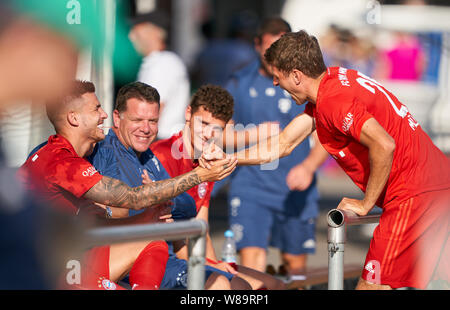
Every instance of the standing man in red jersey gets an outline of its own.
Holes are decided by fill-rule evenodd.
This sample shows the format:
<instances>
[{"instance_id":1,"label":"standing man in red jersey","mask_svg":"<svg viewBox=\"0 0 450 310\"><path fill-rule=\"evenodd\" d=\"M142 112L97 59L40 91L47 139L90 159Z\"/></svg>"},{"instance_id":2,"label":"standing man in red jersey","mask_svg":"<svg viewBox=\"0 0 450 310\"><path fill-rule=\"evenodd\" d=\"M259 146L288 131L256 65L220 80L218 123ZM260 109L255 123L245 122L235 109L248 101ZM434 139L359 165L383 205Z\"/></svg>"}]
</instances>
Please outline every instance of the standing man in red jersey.
<instances>
[{"instance_id":1,"label":"standing man in red jersey","mask_svg":"<svg viewBox=\"0 0 450 310\"><path fill-rule=\"evenodd\" d=\"M337 208L351 211L361 216L368 214L376 204L384 210L379 224L374 233L357 289L393 289L403 287L426 288L430 281L439 279L449 282L450 247L448 242L450 215L450 161L433 143L405 106L395 96L374 80L354 70L336 67L326 68L317 39L304 31L285 34L266 51L265 58L273 70L273 84L287 90L298 105L307 104L304 113L298 115L280 134L237 154L239 165L259 164L289 155L293 149L315 130L321 143L354 182L365 194L361 200L344 197ZM202 166L211 167L208 160L220 157L218 152L204 156L201 160Z\"/></svg>"},{"instance_id":2,"label":"standing man in red jersey","mask_svg":"<svg viewBox=\"0 0 450 310\"><path fill-rule=\"evenodd\" d=\"M59 102L48 106L48 116L55 128L57 134L50 137L47 144L28 159L19 172L27 187L41 195L55 206L75 215L91 211L94 207L93 202L105 205L131 209L142 209L147 208L147 212L140 214L140 220L147 222L154 217L153 212L157 205L162 203L205 181L219 180L232 172L236 163L227 159L220 163L217 170L213 172L200 168L178 177L133 188L118 180L100 175L92 165L84 158L93 152L95 144L105 138L102 127L107 115L103 110L95 94L95 88L92 83L76 81L73 90ZM141 241L95 247L84 253L82 268L81 286L87 288L95 288L105 280L116 282L129 273L131 286L138 289L158 289L163 277L168 256L167 243L160 241ZM118 224L129 223L129 219L111 220ZM113 283L105 283L109 288L117 286Z\"/></svg>"},{"instance_id":3,"label":"standing man in red jersey","mask_svg":"<svg viewBox=\"0 0 450 310\"><path fill-rule=\"evenodd\" d=\"M198 89L193 96L185 114L186 122L184 129L170 138L157 141L150 146L151 150L155 154L171 177L175 177L192 171L198 167L198 159L202 152L215 142L219 143L224 142L232 145L239 144L247 144L255 142L227 127L228 132L224 134L227 123L232 119L234 102L233 97L223 88L213 85L204 85ZM216 256L209 233L208 232L206 254L207 264L218 269L235 274L244 279L255 289L285 289L284 283L272 276L244 266L233 266L225 262L220 261ZM215 182L204 182L186 191L195 199L197 211L196 218L208 221L211 193ZM265 139L264 124L254 129L260 139ZM187 259L187 252L185 248L176 254L182 258Z\"/></svg>"}]
</instances>

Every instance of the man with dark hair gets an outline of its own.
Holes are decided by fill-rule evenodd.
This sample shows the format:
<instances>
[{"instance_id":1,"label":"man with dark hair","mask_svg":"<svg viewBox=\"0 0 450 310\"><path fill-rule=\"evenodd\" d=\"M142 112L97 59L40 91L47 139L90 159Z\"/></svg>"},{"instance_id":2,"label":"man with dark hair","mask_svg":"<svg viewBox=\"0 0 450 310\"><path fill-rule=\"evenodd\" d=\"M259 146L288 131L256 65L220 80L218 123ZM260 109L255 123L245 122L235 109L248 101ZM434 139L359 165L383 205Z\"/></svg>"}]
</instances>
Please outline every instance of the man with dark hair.
<instances>
[{"instance_id":1,"label":"man with dark hair","mask_svg":"<svg viewBox=\"0 0 450 310\"><path fill-rule=\"evenodd\" d=\"M230 121L234 110L234 101L231 95L222 87L213 85L203 85L195 92L185 113L186 123L182 131L168 139L158 141L152 144L151 148L169 174L174 177L193 170L198 166L198 158L205 149L216 142L220 144L226 124ZM286 288L282 282L271 276L243 266L233 266L225 262L219 261L214 250L209 233L207 233L206 253L207 265L232 274L231 285L232 290L238 287L232 282L242 278L249 283L253 289L281 289ZM215 182L204 182L190 189L186 192L195 199L196 213L196 218L204 220L208 223L211 193ZM176 253L179 257L187 259L187 248L182 248Z\"/></svg>"},{"instance_id":2,"label":"man with dark hair","mask_svg":"<svg viewBox=\"0 0 450 310\"><path fill-rule=\"evenodd\" d=\"M302 273L306 267L307 254L315 253L315 222L318 212L318 192L316 187L315 172L328 155L318 142L311 150L307 140L288 157L281 160L276 168L272 169L255 166L239 167L232 176L228 197L230 226L235 235L242 265L261 271L266 271L266 251L269 245L281 250L282 262L280 273L291 275ZM232 75L226 87L234 97L236 104L235 113L233 117L234 122L245 126L267 122L279 122L283 129L292 118L303 111L303 107L297 107L287 93L273 87L271 69L264 59L264 54L268 47L285 33L291 31L289 24L280 17L270 17L261 22L255 42L255 48L260 57L248 66Z\"/></svg>"},{"instance_id":3,"label":"man with dark hair","mask_svg":"<svg viewBox=\"0 0 450 310\"><path fill-rule=\"evenodd\" d=\"M95 89L92 83L76 81L74 86L75 91L69 94L58 104L48 105L48 114L52 123L55 127L56 135L49 137L48 143L29 158L18 172L28 188L40 194L55 206L73 215L83 214L95 208L93 202L104 205L128 209L147 209L139 217L140 221L147 222L155 217L155 213L167 211L165 207L158 205L182 193L191 187L206 181L216 180L226 176L234 169L235 163L227 159L219 164L212 173L200 168L182 176L133 188L118 180L102 175L84 158L92 153L96 144L104 139L103 122L107 117L94 93ZM104 280L116 282L129 273L130 281L134 289L158 289L163 277L168 255L167 243L160 241L139 241L92 248L84 254L81 281L81 287L95 288ZM116 220L114 224L128 224L130 219ZM115 287L115 283L106 283Z\"/></svg>"},{"instance_id":4,"label":"man with dark hair","mask_svg":"<svg viewBox=\"0 0 450 310\"><path fill-rule=\"evenodd\" d=\"M325 65L318 41L314 36L310 35L304 31L300 31L293 34L286 35L282 41L277 41L277 43L270 48L264 56L268 64L277 68L285 73L289 72L295 69L300 70L310 77L316 79L320 77L328 69ZM297 50L294 44L298 44Z\"/></svg>"},{"instance_id":5,"label":"man with dark hair","mask_svg":"<svg viewBox=\"0 0 450 310\"><path fill-rule=\"evenodd\" d=\"M127 109L127 100L133 98L137 99L141 99L145 101L155 103L160 107L160 97L159 93L155 88L150 86L147 84L140 82L130 83L125 85L121 87L117 95L115 109L120 113Z\"/></svg>"},{"instance_id":6,"label":"man with dark hair","mask_svg":"<svg viewBox=\"0 0 450 310\"><path fill-rule=\"evenodd\" d=\"M344 197L337 208L363 216L367 214L377 205L383 209L379 225L375 230L357 289L390 289L404 287L426 288L430 281L437 279L449 282L450 249L448 240L450 215L450 161L433 143L408 110L396 97L376 81L354 70L335 67L325 68L317 39L304 31L285 34L268 49L265 56L273 71L273 83L289 92L299 106L307 102L304 113L296 116L280 134L263 142L272 147L270 151L260 152L257 156L249 157L251 148L239 154L239 164L257 164L289 155L309 134L316 130L321 143L365 195L361 200Z\"/></svg>"}]
</instances>

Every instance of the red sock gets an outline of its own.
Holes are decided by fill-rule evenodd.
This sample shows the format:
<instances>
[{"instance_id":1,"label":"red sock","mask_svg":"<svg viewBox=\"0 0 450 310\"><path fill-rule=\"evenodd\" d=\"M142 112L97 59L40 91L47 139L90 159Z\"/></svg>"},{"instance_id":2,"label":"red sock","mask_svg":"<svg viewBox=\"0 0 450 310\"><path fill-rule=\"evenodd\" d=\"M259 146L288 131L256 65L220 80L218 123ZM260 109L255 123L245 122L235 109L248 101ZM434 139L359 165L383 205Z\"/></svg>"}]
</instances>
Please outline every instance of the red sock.
<instances>
[{"instance_id":1,"label":"red sock","mask_svg":"<svg viewBox=\"0 0 450 310\"><path fill-rule=\"evenodd\" d=\"M129 279L132 289L149 290L158 290L163 278L168 257L168 246L166 242L162 241L154 241L149 243L139 255L134 264L129 274Z\"/></svg>"}]
</instances>

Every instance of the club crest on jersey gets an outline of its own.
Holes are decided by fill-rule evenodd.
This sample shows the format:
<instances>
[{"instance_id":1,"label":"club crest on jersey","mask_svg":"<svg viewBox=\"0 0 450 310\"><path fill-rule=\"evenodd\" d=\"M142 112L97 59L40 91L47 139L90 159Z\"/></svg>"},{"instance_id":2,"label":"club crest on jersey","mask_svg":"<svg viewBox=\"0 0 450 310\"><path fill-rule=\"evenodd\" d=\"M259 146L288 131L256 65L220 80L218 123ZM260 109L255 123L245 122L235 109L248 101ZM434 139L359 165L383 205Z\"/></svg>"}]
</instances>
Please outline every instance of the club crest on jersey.
<instances>
[{"instance_id":1,"label":"club crest on jersey","mask_svg":"<svg viewBox=\"0 0 450 310\"><path fill-rule=\"evenodd\" d=\"M204 198L206 194L207 190L207 182L202 182L204 183L199 184L198 189L198 195L200 198Z\"/></svg>"},{"instance_id":2,"label":"club crest on jersey","mask_svg":"<svg viewBox=\"0 0 450 310\"><path fill-rule=\"evenodd\" d=\"M116 284L108 279L104 278L105 277L100 277L98 281L99 284L98 287L101 288L103 287L105 290L116 290Z\"/></svg>"}]
</instances>

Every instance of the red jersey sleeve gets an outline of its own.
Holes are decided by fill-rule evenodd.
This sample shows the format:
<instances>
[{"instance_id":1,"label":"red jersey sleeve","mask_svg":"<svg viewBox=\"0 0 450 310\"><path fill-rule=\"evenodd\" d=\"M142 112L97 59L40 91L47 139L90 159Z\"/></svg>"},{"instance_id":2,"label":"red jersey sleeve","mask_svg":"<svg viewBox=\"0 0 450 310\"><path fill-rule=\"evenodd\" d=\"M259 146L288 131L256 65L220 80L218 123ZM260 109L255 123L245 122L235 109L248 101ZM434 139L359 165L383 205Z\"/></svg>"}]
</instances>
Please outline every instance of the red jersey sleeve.
<instances>
[{"instance_id":1,"label":"red jersey sleeve","mask_svg":"<svg viewBox=\"0 0 450 310\"><path fill-rule=\"evenodd\" d=\"M71 193L75 196L79 198L100 181L103 176L99 174L91 163L84 159L72 157L54 163L51 176L49 181L57 185Z\"/></svg>"}]
</instances>

